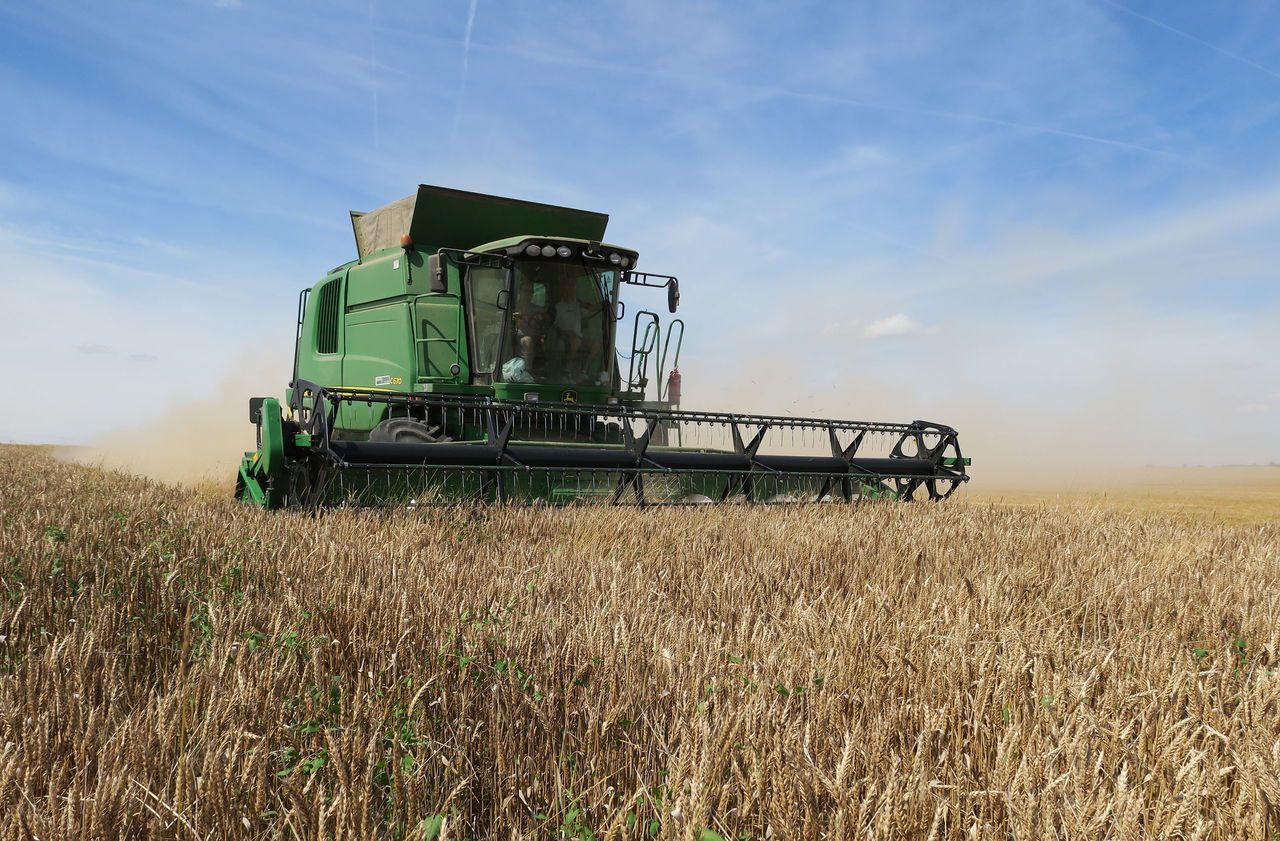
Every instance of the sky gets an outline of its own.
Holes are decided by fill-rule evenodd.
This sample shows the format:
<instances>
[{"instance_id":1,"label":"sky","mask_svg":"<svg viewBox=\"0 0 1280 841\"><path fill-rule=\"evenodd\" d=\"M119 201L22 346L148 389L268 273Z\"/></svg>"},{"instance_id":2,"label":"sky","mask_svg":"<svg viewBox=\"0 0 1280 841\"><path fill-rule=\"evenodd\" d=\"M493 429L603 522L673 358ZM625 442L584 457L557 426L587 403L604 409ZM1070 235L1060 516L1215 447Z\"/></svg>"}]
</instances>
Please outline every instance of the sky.
<instances>
[{"instance_id":1,"label":"sky","mask_svg":"<svg viewBox=\"0 0 1280 841\"><path fill-rule=\"evenodd\" d=\"M610 240L640 250L643 269L679 275L687 334L681 359L686 405L889 420L931 419L956 426L974 459L1019 463L1211 464L1280 462L1280 7L1268 3L1082 0L968 3L550 2L311 3L236 0L85 4L50 2L0 5L0 296L0 378L17 398L0 417L0 440L71 443L199 405L233 383L280 394L287 379L297 292L354 255L347 210L371 210L429 183L610 212Z\"/></svg>"}]
</instances>

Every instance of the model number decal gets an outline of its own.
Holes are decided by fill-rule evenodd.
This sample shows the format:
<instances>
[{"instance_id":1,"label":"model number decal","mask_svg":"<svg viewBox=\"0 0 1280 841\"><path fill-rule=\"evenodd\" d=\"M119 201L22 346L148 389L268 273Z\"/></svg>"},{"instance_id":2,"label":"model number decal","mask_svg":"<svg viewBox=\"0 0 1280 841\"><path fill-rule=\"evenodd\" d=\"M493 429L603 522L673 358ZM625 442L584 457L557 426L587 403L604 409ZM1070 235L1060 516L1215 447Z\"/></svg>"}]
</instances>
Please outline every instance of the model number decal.
<instances>
[{"instance_id":1,"label":"model number decal","mask_svg":"<svg viewBox=\"0 0 1280 841\"><path fill-rule=\"evenodd\" d=\"M385 375L375 377L375 386L402 385L402 378Z\"/></svg>"}]
</instances>

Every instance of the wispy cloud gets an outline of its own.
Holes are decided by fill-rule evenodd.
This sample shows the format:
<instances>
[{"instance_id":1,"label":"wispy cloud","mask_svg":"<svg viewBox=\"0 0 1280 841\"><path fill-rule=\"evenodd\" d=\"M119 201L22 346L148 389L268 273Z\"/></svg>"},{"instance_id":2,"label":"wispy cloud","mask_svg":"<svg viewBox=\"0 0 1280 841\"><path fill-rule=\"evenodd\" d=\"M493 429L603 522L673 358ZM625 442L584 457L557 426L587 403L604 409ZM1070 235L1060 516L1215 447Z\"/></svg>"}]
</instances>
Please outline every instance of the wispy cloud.
<instances>
[{"instance_id":1,"label":"wispy cloud","mask_svg":"<svg viewBox=\"0 0 1280 841\"><path fill-rule=\"evenodd\" d=\"M982 114L960 112L919 106L903 102L885 102L791 90L778 90L775 94L785 97L866 109L915 115L947 120L980 123L1026 132L1063 138L1097 144L1127 151L1156 155L1185 161L1190 159L1179 153L1112 137L1106 137L1050 126L1020 122Z\"/></svg>"},{"instance_id":2,"label":"wispy cloud","mask_svg":"<svg viewBox=\"0 0 1280 841\"><path fill-rule=\"evenodd\" d=\"M918 335L927 332L925 327L915 320L904 313L898 313L875 321L866 325L863 330L864 337L874 339L901 336Z\"/></svg>"},{"instance_id":3,"label":"wispy cloud","mask_svg":"<svg viewBox=\"0 0 1280 841\"><path fill-rule=\"evenodd\" d=\"M466 95L469 72L472 36L479 0L469 0L468 13L464 31L462 50L462 64L461 79L457 95L456 104L450 135L450 146L455 142L460 123Z\"/></svg>"},{"instance_id":4,"label":"wispy cloud","mask_svg":"<svg viewBox=\"0 0 1280 841\"><path fill-rule=\"evenodd\" d=\"M1254 69L1280 81L1280 73L1251 59L1225 49L1217 45L1157 19L1139 12L1113 0L1099 0L1103 3L1124 13L1177 36L1202 46L1231 60Z\"/></svg>"},{"instance_id":5,"label":"wispy cloud","mask_svg":"<svg viewBox=\"0 0 1280 841\"><path fill-rule=\"evenodd\" d=\"M159 358L156 354L148 352L141 352L121 353L109 345L99 343L78 345L76 349L78 353L93 357L114 357L123 358L133 362L156 362Z\"/></svg>"},{"instance_id":6,"label":"wispy cloud","mask_svg":"<svg viewBox=\"0 0 1280 841\"><path fill-rule=\"evenodd\" d=\"M705 89L717 88L736 91L748 95L755 101L781 99L822 103L845 107L916 116L945 121L984 124L1036 135L1055 137L1189 162L1195 159L1180 152L1119 137L1105 136L1062 127L1003 118L995 115L930 107L902 98L887 100L853 97L778 85L756 84L733 78L721 78L703 71L691 72L634 64L628 64L566 53L562 50L541 50L521 45L485 44L486 50L504 52L538 62L647 78ZM464 90L466 60L464 52ZM469 36L465 48L470 51Z\"/></svg>"},{"instance_id":7,"label":"wispy cloud","mask_svg":"<svg viewBox=\"0 0 1280 841\"><path fill-rule=\"evenodd\" d=\"M368 5L370 56L370 66L372 105L372 123L374 146L375 151L380 152L381 143L380 138L380 121L378 67L377 50L377 37L375 29L375 0L370 0Z\"/></svg>"}]
</instances>

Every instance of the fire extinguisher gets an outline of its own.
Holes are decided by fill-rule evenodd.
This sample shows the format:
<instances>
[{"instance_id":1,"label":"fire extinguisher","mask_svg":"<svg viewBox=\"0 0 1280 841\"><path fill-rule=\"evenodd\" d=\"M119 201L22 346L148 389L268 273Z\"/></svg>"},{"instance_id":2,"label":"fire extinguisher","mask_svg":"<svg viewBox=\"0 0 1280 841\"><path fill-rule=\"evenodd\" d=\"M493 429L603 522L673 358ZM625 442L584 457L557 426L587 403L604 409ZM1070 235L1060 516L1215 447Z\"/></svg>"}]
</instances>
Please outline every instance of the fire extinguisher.
<instances>
[{"instance_id":1,"label":"fire extinguisher","mask_svg":"<svg viewBox=\"0 0 1280 841\"><path fill-rule=\"evenodd\" d=\"M679 405L681 398L681 375L677 367L672 369L669 375L666 389L667 395L667 404L674 406Z\"/></svg>"}]
</instances>

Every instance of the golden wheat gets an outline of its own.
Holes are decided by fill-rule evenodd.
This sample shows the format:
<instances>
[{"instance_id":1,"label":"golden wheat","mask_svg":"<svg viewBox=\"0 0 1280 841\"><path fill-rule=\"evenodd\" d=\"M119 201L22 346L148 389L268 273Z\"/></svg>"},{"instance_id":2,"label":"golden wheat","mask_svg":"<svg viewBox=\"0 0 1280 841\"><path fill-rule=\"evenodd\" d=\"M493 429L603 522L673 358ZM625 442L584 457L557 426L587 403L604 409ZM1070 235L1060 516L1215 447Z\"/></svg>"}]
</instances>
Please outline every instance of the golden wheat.
<instances>
[{"instance_id":1,"label":"golden wheat","mask_svg":"<svg viewBox=\"0 0 1280 841\"><path fill-rule=\"evenodd\" d=\"M983 481L961 491L977 501L995 502L1005 505L1033 505L1100 506L1124 512L1165 514L1200 520L1214 520L1237 524L1280 522L1280 466L1253 466L1173 468L1148 468L1107 471L1091 478L1082 470L1067 476L1006 477L991 483Z\"/></svg>"},{"instance_id":2,"label":"golden wheat","mask_svg":"<svg viewBox=\"0 0 1280 841\"><path fill-rule=\"evenodd\" d=\"M444 508L425 511L264 513L215 497L54 461L36 449L0 447L0 838L546 837L697 838L706 828L725 838L1273 838L1280 826L1280 525L1231 526L1068 507L1005 509L979 503L666 510Z\"/></svg>"}]
</instances>

